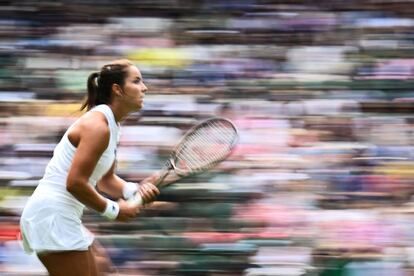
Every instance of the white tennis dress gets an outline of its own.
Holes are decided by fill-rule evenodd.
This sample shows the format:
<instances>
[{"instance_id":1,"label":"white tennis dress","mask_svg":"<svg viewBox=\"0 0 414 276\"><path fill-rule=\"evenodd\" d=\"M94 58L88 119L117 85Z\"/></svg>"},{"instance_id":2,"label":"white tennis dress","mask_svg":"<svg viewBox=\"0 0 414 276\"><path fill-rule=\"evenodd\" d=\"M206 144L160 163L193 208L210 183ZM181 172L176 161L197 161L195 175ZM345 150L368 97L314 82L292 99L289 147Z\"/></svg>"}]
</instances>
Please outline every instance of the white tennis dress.
<instances>
[{"instance_id":1,"label":"white tennis dress","mask_svg":"<svg viewBox=\"0 0 414 276\"><path fill-rule=\"evenodd\" d=\"M22 234L24 250L28 253L47 251L87 250L93 241L93 235L81 224L81 219L85 205L80 202L70 193L66 190L66 181L76 148L71 143L68 138L68 133L72 126L70 126L54 150L53 156L46 168L45 173L34 192L26 204L21 216L20 225ZM99 160L89 180L90 185L96 186L97 181L110 169L115 159L115 153L119 138L119 124L116 123L114 115L111 109L106 105L99 105L87 112L92 112L96 111L101 112L105 115L110 129L110 139L109 144Z\"/></svg>"}]
</instances>

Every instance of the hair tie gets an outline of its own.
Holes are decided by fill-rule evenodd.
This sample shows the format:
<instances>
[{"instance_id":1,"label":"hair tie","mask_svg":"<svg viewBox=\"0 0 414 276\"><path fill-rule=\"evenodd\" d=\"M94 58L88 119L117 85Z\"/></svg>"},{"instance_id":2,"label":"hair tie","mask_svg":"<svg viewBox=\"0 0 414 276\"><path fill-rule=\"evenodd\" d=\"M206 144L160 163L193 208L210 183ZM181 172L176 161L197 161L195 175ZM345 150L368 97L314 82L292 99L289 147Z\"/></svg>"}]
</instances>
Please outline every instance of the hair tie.
<instances>
[{"instance_id":1,"label":"hair tie","mask_svg":"<svg viewBox=\"0 0 414 276\"><path fill-rule=\"evenodd\" d=\"M100 86L98 85L99 83L100 78L100 74L98 71L97 74L95 78L96 86Z\"/></svg>"}]
</instances>

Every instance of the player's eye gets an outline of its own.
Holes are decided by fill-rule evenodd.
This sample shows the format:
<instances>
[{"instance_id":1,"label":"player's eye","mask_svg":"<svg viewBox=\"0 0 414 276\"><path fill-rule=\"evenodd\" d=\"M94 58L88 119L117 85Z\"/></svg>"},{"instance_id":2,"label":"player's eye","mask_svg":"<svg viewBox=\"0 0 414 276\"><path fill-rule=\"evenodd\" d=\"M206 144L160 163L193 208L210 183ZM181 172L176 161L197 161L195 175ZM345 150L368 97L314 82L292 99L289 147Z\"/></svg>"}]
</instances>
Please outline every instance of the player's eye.
<instances>
[{"instance_id":1,"label":"player's eye","mask_svg":"<svg viewBox=\"0 0 414 276\"><path fill-rule=\"evenodd\" d=\"M139 84L142 80L138 78L133 81L133 82L137 84Z\"/></svg>"}]
</instances>

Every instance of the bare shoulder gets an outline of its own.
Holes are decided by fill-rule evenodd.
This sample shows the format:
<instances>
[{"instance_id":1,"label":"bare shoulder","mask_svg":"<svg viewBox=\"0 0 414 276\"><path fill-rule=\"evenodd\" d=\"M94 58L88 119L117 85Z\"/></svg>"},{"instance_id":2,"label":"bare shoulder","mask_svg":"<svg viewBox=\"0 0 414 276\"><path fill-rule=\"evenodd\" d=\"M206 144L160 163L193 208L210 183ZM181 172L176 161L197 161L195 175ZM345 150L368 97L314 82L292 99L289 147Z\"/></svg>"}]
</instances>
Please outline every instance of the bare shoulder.
<instances>
[{"instance_id":1,"label":"bare shoulder","mask_svg":"<svg viewBox=\"0 0 414 276\"><path fill-rule=\"evenodd\" d=\"M104 114L100 112L96 111L97 112L90 112L83 115L79 121L80 126L82 130L95 132L95 134L109 134L109 128L108 123Z\"/></svg>"},{"instance_id":2,"label":"bare shoulder","mask_svg":"<svg viewBox=\"0 0 414 276\"><path fill-rule=\"evenodd\" d=\"M80 117L79 119L71 129L68 134L68 137L71 143L76 147L80 143L81 139L85 139L95 143L101 143L106 146L109 142L110 132L108 124L104 114L100 112L89 112Z\"/></svg>"}]
</instances>

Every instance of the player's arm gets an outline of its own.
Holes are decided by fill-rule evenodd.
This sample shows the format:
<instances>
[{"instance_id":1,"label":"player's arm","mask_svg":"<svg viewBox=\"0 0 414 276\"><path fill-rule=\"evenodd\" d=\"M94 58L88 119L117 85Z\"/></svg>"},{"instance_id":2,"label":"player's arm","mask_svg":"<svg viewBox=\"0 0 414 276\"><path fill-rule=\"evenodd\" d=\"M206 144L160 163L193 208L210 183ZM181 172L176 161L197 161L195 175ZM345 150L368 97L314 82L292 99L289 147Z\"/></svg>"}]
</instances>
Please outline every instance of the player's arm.
<instances>
[{"instance_id":1,"label":"player's arm","mask_svg":"<svg viewBox=\"0 0 414 276\"><path fill-rule=\"evenodd\" d=\"M85 118L76 125L71 135L76 138L77 142L76 150L73 159L68 175L66 185L67 190L77 199L86 206L100 212L104 212L107 204L105 198L97 193L93 186L89 184L89 179L93 172L96 166L98 161L108 145L110 134L108 126L102 117L95 113Z\"/></svg>"},{"instance_id":2,"label":"player's arm","mask_svg":"<svg viewBox=\"0 0 414 276\"><path fill-rule=\"evenodd\" d=\"M115 174L115 170L116 164L115 160L109 171L101 178L97 184L97 190L113 198L117 199L122 198L126 199L123 195L123 189L127 184L128 183ZM136 185L135 185L137 190L138 186Z\"/></svg>"},{"instance_id":3,"label":"player's arm","mask_svg":"<svg viewBox=\"0 0 414 276\"><path fill-rule=\"evenodd\" d=\"M124 180L115 173L116 162L114 162L110 170L102 177L97 186L98 190L113 198L122 198L127 200L135 196L136 193L139 193L144 202L148 203L154 199L159 193L158 189L152 185L156 180L158 176L158 173L144 179L140 184L131 182L128 182Z\"/></svg>"},{"instance_id":4,"label":"player's arm","mask_svg":"<svg viewBox=\"0 0 414 276\"><path fill-rule=\"evenodd\" d=\"M116 202L105 198L98 193L93 186L88 183L91 176L99 160L109 143L110 133L104 115L98 112L92 112L86 116L73 128L69 134L69 139L76 147L76 149L70 170L69 171L66 186L67 190L84 205L101 213L109 219L116 219L121 221L125 221L133 218L137 216L139 212L139 205L120 200Z\"/></svg>"}]
</instances>

